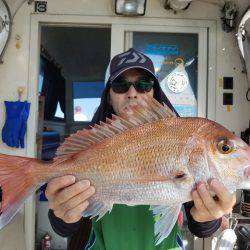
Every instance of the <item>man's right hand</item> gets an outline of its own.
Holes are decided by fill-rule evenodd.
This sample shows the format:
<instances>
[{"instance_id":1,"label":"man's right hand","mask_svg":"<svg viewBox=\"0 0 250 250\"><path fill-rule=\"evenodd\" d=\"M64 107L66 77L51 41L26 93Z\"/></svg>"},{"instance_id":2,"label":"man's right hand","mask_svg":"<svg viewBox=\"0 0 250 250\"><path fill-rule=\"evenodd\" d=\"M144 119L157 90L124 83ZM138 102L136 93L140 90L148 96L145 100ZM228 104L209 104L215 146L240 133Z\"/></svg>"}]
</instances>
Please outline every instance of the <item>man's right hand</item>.
<instances>
[{"instance_id":1,"label":"man's right hand","mask_svg":"<svg viewBox=\"0 0 250 250\"><path fill-rule=\"evenodd\" d=\"M49 208L53 210L56 217L61 219L67 223L72 223L76 222L80 220L82 216L82 212L85 211L89 204L88 200L95 192L94 186L90 186L90 181L88 180L75 181L75 177L70 175L68 176L58 177L51 180L48 184L45 193L49 203L48 204Z\"/></svg>"}]
</instances>

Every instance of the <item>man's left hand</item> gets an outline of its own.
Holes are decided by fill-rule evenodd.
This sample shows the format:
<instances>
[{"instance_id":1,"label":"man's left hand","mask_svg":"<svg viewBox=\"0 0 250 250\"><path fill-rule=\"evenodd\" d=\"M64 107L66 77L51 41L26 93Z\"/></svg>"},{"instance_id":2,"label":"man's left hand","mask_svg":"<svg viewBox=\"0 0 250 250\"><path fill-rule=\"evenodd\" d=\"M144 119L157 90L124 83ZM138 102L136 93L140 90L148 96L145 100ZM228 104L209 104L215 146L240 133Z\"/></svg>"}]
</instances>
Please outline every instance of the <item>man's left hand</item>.
<instances>
[{"instance_id":1,"label":"man's left hand","mask_svg":"<svg viewBox=\"0 0 250 250\"><path fill-rule=\"evenodd\" d=\"M229 192L223 184L216 179L212 179L208 184L209 185L209 189L215 193L218 199L214 199L213 197L204 183L199 183L196 188L192 193L192 197L194 202L194 206L192 207L190 212L194 220L198 222L203 222L215 220L220 218L224 215L230 213L236 201L236 195Z\"/></svg>"}]
</instances>

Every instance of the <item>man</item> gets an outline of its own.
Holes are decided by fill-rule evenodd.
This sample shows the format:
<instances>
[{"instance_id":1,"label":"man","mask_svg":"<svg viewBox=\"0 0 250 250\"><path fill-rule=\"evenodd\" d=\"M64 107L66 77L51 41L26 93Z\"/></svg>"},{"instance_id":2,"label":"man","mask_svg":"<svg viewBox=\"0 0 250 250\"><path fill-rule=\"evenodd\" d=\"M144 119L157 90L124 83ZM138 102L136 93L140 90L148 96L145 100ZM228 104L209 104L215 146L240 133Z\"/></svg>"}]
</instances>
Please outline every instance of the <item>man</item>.
<instances>
[{"instance_id":1,"label":"man","mask_svg":"<svg viewBox=\"0 0 250 250\"><path fill-rule=\"evenodd\" d=\"M152 61L145 55L133 49L129 50L114 57L111 61L106 74L106 87L103 93L100 105L93 118L92 122L97 123L103 121L113 113L119 115L122 111L126 111L128 105L132 105L141 104L143 96L147 95L152 96L160 102L165 102L174 112L174 109L160 88L159 83L155 75ZM93 229L87 250L92 245L91 249L126 250L177 249L181 246L180 233L177 223L171 233L158 247L154 245L155 240L153 231L154 219L151 211L148 210L149 206L136 206L114 205L111 213L104 216L101 220L97 222L93 219ZM48 185L46 192L49 202L50 211L49 216L52 226L57 233L63 236L68 236L74 233L80 227L82 214L88 206L88 200L94 193L94 187L90 186L90 182L87 180L76 182L74 176L67 176L53 179ZM198 183L197 188L193 190L192 195L194 201L184 204L188 221L188 225L191 232L199 237L209 237L220 227L222 215L230 212L235 201L235 196L229 193L221 183L216 180L212 180L209 184L210 189L217 195L218 199L213 199L204 183Z\"/></svg>"},{"instance_id":2,"label":"man","mask_svg":"<svg viewBox=\"0 0 250 250\"><path fill-rule=\"evenodd\" d=\"M77 105L76 107L75 105L74 120L75 121L87 121L88 119L86 115L82 112L82 107Z\"/></svg>"}]
</instances>

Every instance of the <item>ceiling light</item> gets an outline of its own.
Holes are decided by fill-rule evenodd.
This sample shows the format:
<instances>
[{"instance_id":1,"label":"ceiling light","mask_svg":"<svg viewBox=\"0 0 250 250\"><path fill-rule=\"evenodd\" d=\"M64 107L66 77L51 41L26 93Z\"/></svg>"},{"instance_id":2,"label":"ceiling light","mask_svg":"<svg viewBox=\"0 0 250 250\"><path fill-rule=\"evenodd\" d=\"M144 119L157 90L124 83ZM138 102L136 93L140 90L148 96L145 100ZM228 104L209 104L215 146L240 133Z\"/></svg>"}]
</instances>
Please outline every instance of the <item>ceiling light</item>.
<instances>
[{"instance_id":1,"label":"ceiling light","mask_svg":"<svg viewBox=\"0 0 250 250\"><path fill-rule=\"evenodd\" d=\"M145 15L146 4L146 0L116 0L115 5L115 13L119 15L132 16L141 16Z\"/></svg>"}]
</instances>

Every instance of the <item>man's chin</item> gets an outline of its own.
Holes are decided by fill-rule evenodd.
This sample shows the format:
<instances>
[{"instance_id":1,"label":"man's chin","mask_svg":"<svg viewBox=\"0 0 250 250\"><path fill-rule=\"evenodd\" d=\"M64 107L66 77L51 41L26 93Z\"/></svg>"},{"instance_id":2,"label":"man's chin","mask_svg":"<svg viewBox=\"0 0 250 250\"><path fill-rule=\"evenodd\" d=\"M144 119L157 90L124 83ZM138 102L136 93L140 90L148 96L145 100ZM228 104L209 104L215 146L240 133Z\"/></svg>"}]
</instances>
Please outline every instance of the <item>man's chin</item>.
<instances>
[{"instance_id":1,"label":"man's chin","mask_svg":"<svg viewBox=\"0 0 250 250\"><path fill-rule=\"evenodd\" d=\"M125 106L127 107L122 108L119 113L120 115L125 114L129 114L131 112L129 108L129 106Z\"/></svg>"},{"instance_id":2,"label":"man's chin","mask_svg":"<svg viewBox=\"0 0 250 250\"><path fill-rule=\"evenodd\" d=\"M130 109L131 111L131 108L139 106L142 106L136 103L134 103L132 104L127 105L123 108L122 109L121 111L124 112L129 112Z\"/></svg>"},{"instance_id":3,"label":"man's chin","mask_svg":"<svg viewBox=\"0 0 250 250\"><path fill-rule=\"evenodd\" d=\"M121 109L120 112L120 113L124 113L125 111L125 114L128 110L128 107L125 107Z\"/></svg>"},{"instance_id":4,"label":"man's chin","mask_svg":"<svg viewBox=\"0 0 250 250\"><path fill-rule=\"evenodd\" d=\"M134 113L132 112L131 112L131 108L136 107L141 107L148 108L148 104L144 99L140 98L141 99L137 99L137 101L132 101L128 103L126 103L124 107L121 109L120 110L120 114L125 113L125 114L128 113Z\"/></svg>"}]
</instances>

